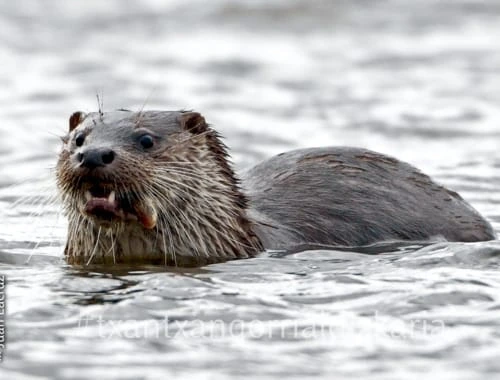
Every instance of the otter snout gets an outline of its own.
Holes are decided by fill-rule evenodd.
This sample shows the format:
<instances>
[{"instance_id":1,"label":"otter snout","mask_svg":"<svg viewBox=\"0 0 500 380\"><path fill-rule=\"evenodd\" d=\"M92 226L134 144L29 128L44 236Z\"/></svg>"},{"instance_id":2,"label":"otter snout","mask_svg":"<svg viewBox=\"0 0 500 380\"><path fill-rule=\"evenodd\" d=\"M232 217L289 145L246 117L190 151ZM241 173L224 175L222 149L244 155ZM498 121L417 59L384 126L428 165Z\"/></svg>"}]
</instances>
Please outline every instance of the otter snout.
<instances>
[{"instance_id":1,"label":"otter snout","mask_svg":"<svg viewBox=\"0 0 500 380\"><path fill-rule=\"evenodd\" d=\"M90 169L94 169L100 167L104 167L110 164L114 161L116 156L115 152L111 149L107 148L89 148L84 151L77 154L77 159L81 166Z\"/></svg>"}]
</instances>

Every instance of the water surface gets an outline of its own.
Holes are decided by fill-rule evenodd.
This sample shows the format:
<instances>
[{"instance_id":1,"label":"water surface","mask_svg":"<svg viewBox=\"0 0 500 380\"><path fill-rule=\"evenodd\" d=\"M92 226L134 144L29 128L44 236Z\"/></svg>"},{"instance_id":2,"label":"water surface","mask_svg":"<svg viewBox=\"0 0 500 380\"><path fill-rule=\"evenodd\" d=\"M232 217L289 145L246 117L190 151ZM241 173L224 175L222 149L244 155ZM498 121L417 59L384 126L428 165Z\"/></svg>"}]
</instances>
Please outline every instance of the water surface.
<instances>
[{"instance_id":1,"label":"water surface","mask_svg":"<svg viewBox=\"0 0 500 380\"><path fill-rule=\"evenodd\" d=\"M439 379L495 378L500 372L500 307L500 242L419 244L388 248L378 255L339 251L308 251L287 255L269 251L254 259L230 262L191 270L171 268L71 268L61 261L66 226L58 204L52 202L55 192L53 172L59 144L70 114L75 110L92 111L97 108L96 93L102 97L105 109L197 109L225 136L238 168L244 168L281 151L309 146L338 145L360 146L390 154L413 164L460 193L500 231L500 44L500 5L493 1L442 0L332 1L313 0L263 1L144 1L140 3L90 0L79 2L22 0L3 4L0 14L0 103L0 273L8 275L8 348L0 373L5 379L137 379L350 378L411 379L421 376Z\"/></svg>"}]
</instances>

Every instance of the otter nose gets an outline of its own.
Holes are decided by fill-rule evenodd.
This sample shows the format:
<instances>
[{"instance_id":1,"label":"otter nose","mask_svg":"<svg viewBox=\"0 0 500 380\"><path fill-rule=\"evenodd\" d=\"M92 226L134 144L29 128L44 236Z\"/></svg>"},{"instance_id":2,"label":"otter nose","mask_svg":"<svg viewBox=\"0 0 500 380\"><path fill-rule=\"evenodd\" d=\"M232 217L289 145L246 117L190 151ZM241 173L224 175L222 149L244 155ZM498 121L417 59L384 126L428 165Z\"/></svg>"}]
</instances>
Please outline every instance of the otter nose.
<instances>
[{"instance_id":1,"label":"otter nose","mask_svg":"<svg viewBox=\"0 0 500 380\"><path fill-rule=\"evenodd\" d=\"M92 169L99 167L103 167L113 162L115 158L115 154L113 150L105 148L99 148L97 149L89 149L83 152L79 153L77 157L80 165L87 168Z\"/></svg>"}]
</instances>

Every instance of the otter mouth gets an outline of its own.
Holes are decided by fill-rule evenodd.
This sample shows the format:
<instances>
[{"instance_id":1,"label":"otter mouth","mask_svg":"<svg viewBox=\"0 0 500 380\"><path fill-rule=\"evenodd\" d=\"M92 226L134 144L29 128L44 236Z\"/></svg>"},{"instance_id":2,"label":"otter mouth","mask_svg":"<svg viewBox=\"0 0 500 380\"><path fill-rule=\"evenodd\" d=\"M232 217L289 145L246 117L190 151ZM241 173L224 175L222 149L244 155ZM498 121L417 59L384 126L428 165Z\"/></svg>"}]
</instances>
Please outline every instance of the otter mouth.
<instances>
[{"instance_id":1,"label":"otter mouth","mask_svg":"<svg viewBox=\"0 0 500 380\"><path fill-rule=\"evenodd\" d=\"M83 209L83 213L92 218L98 223L105 226L109 226L114 223L119 222L137 222L147 229L152 229L156 226L157 216L150 202L141 199L135 194L131 192L127 193L119 192L120 196L117 196L117 191L108 186L98 185L94 184L84 191L85 199L85 203Z\"/></svg>"}]
</instances>

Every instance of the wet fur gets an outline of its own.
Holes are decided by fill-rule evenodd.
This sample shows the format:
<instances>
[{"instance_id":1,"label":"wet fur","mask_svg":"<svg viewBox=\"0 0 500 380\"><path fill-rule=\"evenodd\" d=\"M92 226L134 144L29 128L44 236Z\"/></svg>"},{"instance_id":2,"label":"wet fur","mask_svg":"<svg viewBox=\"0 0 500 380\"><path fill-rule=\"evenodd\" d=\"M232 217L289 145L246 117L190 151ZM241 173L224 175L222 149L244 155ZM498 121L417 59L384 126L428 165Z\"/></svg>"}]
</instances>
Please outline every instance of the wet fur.
<instances>
[{"instance_id":1,"label":"wet fur","mask_svg":"<svg viewBox=\"0 0 500 380\"><path fill-rule=\"evenodd\" d=\"M294 244L313 243L336 245L358 246L391 240L421 240L443 238L449 241L462 241L466 242L490 240L495 238L491 225L456 193L437 184L429 177L410 165L394 158L364 149L344 147L327 147L292 151L278 155L254 167L243 175L246 192L250 199L251 217L259 222L258 232L266 248L285 249Z\"/></svg>"},{"instance_id":2,"label":"wet fur","mask_svg":"<svg viewBox=\"0 0 500 380\"><path fill-rule=\"evenodd\" d=\"M251 257L266 248L285 249L301 244L362 245L385 240L423 240L440 236L452 241L473 241L494 239L494 235L490 225L457 194L434 183L430 178L408 164L377 153L355 148L315 148L284 153L261 163L243 175L243 192L231 166L226 149L217 133L207 125L203 117L195 112L161 112L152 111L135 113L123 110L110 113L74 113L70 119L70 131L63 139L64 144L57 165L57 180L69 223L65 253L69 263L77 264L102 263L141 263L175 265L199 265L222 260ZM118 222L108 226L99 225L80 211L85 201L81 178L89 176L111 183L121 197L131 197L130 201L156 210L158 221L155 229L147 230L137 222ZM79 167L75 157L80 150L95 146L113 148L117 158L109 167L90 170ZM134 142L134 132L147 129L157 137L155 149L149 152L141 151ZM74 143L76 133L86 133L85 145L79 148Z\"/></svg>"},{"instance_id":3,"label":"wet fur","mask_svg":"<svg viewBox=\"0 0 500 380\"><path fill-rule=\"evenodd\" d=\"M69 222L67 245L65 252L69 262L79 264L108 262L112 263L127 262L182 265L196 265L215 261L253 256L264 248L253 230L252 222L246 216L246 198L240 190L229 163L225 147L220 141L215 131L210 128L199 114L179 112L149 112L138 114L120 112L121 117L116 118L93 114L83 117L79 126L74 126L74 117L70 122L70 132L59 158L57 169L58 181ZM159 216L157 227L153 230L145 230L138 222L115 223L109 228L97 225L83 215L77 205L84 203L84 195L80 185L81 175L93 175L114 184L116 189L132 190L139 198L150 199ZM109 146L113 148L118 158L113 164L96 173L79 168L74 157L80 149L70 143L78 131L87 131L86 146ZM149 130L159 137L158 148L148 153L139 151L131 141L131 131L139 128Z\"/></svg>"}]
</instances>

